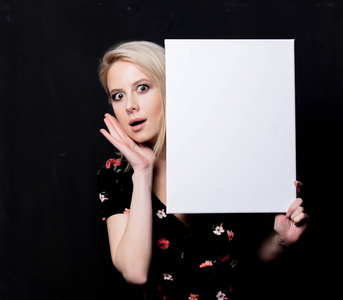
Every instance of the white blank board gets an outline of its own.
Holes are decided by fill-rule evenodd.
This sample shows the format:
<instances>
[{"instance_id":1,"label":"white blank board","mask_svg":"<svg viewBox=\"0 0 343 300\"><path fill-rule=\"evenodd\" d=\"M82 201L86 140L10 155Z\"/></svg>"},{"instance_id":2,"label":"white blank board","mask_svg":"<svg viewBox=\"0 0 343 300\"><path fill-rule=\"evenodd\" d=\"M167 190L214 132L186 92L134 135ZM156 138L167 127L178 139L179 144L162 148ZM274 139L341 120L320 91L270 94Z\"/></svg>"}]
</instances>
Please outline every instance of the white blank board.
<instances>
[{"instance_id":1,"label":"white blank board","mask_svg":"<svg viewBox=\"0 0 343 300\"><path fill-rule=\"evenodd\" d=\"M294 57L294 40L165 40L166 58L166 83L167 157L167 213L221 213L286 212L289 206L296 197L296 190L293 183L296 178Z\"/></svg>"}]
</instances>

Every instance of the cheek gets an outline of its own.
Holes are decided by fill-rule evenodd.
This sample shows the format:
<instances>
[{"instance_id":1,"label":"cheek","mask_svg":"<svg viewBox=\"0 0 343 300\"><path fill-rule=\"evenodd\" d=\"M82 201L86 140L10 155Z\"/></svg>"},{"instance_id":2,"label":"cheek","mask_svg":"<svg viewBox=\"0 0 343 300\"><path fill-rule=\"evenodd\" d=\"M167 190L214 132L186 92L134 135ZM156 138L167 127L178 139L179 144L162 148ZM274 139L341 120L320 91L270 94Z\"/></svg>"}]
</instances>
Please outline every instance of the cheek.
<instances>
[{"instance_id":1,"label":"cheek","mask_svg":"<svg viewBox=\"0 0 343 300\"><path fill-rule=\"evenodd\" d=\"M159 119L161 115L162 109L162 105L161 100L159 95L158 94L155 98L155 99L151 104L150 110L153 114L156 119Z\"/></svg>"}]
</instances>

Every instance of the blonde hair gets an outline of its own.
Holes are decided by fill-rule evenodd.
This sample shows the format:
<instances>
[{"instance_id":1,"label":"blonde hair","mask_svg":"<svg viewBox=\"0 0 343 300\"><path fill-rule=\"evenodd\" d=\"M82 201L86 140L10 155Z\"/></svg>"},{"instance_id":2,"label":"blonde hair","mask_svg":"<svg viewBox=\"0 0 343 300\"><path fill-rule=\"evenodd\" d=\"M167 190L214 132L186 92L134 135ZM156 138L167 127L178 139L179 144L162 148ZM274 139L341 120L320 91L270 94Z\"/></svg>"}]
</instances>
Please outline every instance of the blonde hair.
<instances>
[{"instance_id":1,"label":"blonde hair","mask_svg":"<svg viewBox=\"0 0 343 300\"><path fill-rule=\"evenodd\" d=\"M111 102L110 94L107 85L107 75L110 68L116 61L125 61L133 63L156 84L160 92L162 104L161 119L161 126L156 143L153 149L156 159L161 155L164 148L166 136L165 108L166 106L166 91L165 68L165 53L164 48L154 43L146 41L133 41L131 42L127 42L116 45L107 51L103 57L99 67L99 79L107 94L110 102Z\"/></svg>"}]
</instances>

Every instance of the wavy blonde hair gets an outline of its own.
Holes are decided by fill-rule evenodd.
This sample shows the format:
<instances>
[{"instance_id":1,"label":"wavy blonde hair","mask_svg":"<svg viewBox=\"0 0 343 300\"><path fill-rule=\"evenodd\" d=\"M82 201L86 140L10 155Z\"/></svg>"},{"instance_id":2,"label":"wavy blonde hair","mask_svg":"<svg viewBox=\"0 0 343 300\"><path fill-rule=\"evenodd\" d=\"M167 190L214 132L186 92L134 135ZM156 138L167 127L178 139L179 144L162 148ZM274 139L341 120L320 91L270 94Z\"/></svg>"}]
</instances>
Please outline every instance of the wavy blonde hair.
<instances>
[{"instance_id":1,"label":"wavy blonde hair","mask_svg":"<svg viewBox=\"0 0 343 300\"><path fill-rule=\"evenodd\" d=\"M99 79L107 94L110 104L111 102L110 93L107 86L107 75L110 68L116 61L125 61L133 63L156 84L160 92L162 104L161 119L161 126L156 143L152 149L157 159L160 156L164 148L166 137L166 124L165 120L166 100L166 89L165 66L165 52L164 48L154 43L146 41L133 41L131 42L127 42L116 45L108 50L104 55L99 66Z\"/></svg>"}]
</instances>

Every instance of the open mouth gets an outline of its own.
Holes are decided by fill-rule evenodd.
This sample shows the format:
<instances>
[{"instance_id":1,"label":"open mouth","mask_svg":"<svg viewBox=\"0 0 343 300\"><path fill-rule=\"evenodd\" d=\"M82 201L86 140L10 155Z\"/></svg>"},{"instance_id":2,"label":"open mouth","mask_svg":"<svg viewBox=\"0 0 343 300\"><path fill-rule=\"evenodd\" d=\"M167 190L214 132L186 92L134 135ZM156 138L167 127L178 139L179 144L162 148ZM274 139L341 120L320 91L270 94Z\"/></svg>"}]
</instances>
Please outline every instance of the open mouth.
<instances>
[{"instance_id":1,"label":"open mouth","mask_svg":"<svg viewBox=\"0 0 343 300\"><path fill-rule=\"evenodd\" d=\"M145 122L147 120L138 120L140 121L136 121L130 124L130 126L134 127L141 124Z\"/></svg>"},{"instance_id":2,"label":"open mouth","mask_svg":"<svg viewBox=\"0 0 343 300\"><path fill-rule=\"evenodd\" d=\"M129 124L131 126L131 130L134 132L138 132L139 131L144 127L145 123L147 120L148 119L144 119L136 118L137 119L132 119Z\"/></svg>"}]
</instances>

